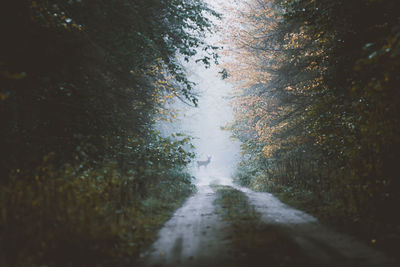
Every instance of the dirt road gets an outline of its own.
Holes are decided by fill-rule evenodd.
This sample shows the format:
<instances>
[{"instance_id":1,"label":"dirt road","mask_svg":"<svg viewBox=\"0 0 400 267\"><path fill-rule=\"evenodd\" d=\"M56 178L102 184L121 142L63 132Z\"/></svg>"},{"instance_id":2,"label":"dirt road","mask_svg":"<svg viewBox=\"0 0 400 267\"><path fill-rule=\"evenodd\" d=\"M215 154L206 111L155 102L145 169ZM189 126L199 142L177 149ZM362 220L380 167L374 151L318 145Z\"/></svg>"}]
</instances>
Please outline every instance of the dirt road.
<instances>
[{"instance_id":1,"label":"dirt road","mask_svg":"<svg viewBox=\"0 0 400 267\"><path fill-rule=\"evenodd\" d=\"M197 193L187 200L183 206L175 212L173 216L159 232L159 238L143 257L141 266L205 266L209 267L234 266L250 266L244 264L243 257L240 264L236 260L239 252L232 247L229 224L221 218L214 203L217 194L207 185L201 185ZM254 192L248 189L236 187L234 187L247 195L249 204L261 215L260 220L266 225L270 225L291 239L297 245L308 260L303 266L365 266L398 266L381 253L365 245L351 237L334 231L322 225L313 217L300 211L287 206L270 194ZM265 258L265 265L256 266L293 266L284 264L276 265L268 265L268 258Z\"/></svg>"},{"instance_id":2,"label":"dirt road","mask_svg":"<svg viewBox=\"0 0 400 267\"><path fill-rule=\"evenodd\" d=\"M229 245L227 225L216 212L213 203L216 196L214 191L208 186L199 186L196 194L187 200L183 206L175 212L173 216L159 232L159 238L152 246L144 258L143 266L210 266L220 266L219 264L229 261L232 251Z\"/></svg>"}]
</instances>

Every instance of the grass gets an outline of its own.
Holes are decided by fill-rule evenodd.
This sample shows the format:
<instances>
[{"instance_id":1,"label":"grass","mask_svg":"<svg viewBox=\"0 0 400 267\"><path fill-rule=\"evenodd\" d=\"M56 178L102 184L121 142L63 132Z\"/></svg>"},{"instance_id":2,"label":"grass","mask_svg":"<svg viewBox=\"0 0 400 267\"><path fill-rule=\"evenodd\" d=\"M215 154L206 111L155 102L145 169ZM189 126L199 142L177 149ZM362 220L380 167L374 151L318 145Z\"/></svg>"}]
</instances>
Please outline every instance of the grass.
<instances>
[{"instance_id":1,"label":"grass","mask_svg":"<svg viewBox=\"0 0 400 267\"><path fill-rule=\"evenodd\" d=\"M248 202L247 196L244 193L229 186L221 186L215 185L211 187L217 194L217 198L214 204L218 207L217 210L224 220L230 224L231 237L230 237L232 245L235 251L236 259L239 266L311 266L307 258L302 253L299 247L277 227L272 225L267 225L260 220L260 215Z\"/></svg>"}]
</instances>

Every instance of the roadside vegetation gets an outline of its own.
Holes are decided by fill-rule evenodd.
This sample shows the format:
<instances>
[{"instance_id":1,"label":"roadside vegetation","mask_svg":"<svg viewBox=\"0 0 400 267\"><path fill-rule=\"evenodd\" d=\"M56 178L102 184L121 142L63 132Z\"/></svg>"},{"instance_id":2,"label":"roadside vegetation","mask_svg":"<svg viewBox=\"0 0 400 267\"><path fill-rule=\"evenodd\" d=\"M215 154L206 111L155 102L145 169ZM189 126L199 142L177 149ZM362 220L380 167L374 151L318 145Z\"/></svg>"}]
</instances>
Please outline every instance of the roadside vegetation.
<instances>
[{"instance_id":1,"label":"roadside vegetation","mask_svg":"<svg viewBox=\"0 0 400 267\"><path fill-rule=\"evenodd\" d=\"M226 70L237 88L234 104L237 119L230 127L235 137L242 142L243 160L236 175L236 180L239 184L257 190L273 192L286 201L310 212L325 221L336 224L359 235L369 244L387 250L398 256L398 243L400 239L400 217L398 211L400 181L398 173L398 161L400 157L400 97L398 88L400 84L400 5L398 1L386 0L356 0L346 1L310 0L257 0L244 2L236 10L233 6L231 19L226 44L228 53L234 60L226 65Z\"/></svg>"},{"instance_id":2,"label":"roadside vegetation","mask_svg":"<svg viewBox=\"0 0 400 267\"><path fill-rule=\"evenodd\" d=\"M175 133L170 137L155 131L157 123L169 121L174 114L164 105L177 97L195 105L197 100L192 91L193 84L188 80L177 58L198 60L207 65L216 58L215 49L203 43L202 36L212 28L209 18L219 16L201 1L130 0L29 0L25 1L5 0L0 9L0 113L1 126L0 141L0 266L14 267L47 266L132 266L142 250L155 238L156 230L193 190L192 179L185 168L194 156L191 150L190 137ZM196 57L196 49L203 49L206 56Z\"/></svg>"}]
</instances>

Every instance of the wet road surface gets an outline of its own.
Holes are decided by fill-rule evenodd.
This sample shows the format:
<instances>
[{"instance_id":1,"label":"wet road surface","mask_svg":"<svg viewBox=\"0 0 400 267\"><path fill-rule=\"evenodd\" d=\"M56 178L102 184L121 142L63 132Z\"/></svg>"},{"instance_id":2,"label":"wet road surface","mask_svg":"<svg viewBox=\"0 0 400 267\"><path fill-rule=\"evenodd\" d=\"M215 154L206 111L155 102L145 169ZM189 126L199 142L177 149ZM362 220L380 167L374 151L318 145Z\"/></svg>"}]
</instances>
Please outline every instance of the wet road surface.
<instances>
[{"instance_id":1,"label":"wet road surface","mask_svg":"<svg viewBox=\"0 0 400 267\"><path fill-rule=\"evenodd\" d=\"M172 217L159 232L159 238L143 256L140 266L150 267L173 266L205 266L210 267L235 266L250 266L243 263L236 262L237 254L231 246L230 238L229 225L221 219L213 203L216 198L216 193L207 185L198 186L198 192L187 200L183 206L175 212ZM347 235L336 232L320 224L314 217L285 205L272 195L268 193L253 192L249 189L233 186L247 195L249 202L261 216L261 221L267 225L272 225L282 233L286 235L296 243L310 261L303 266L333 266L364 267L380 266L384 267L399 266L383 254ZM265 266L273 266L268 264L268 259L265 259Z\"/></svg>"},{"instance_id":2,"label":"wet road surface","mask_svg":"<svg viewBox=\"0 0 400 267\"><path fill-rule=\"evenodd\" d=\"M152 246L145 256L142 265L145 266L211 266L220 266L225 263L230 261L232 251L229 245L228 233L226 224L218 215L215 210L213 203L216 197L214 191L208 186L200 186L197 193L188 199L182 207L176 211L172 217L159 232L159 238Z\"/></svg>"}]
</instances>

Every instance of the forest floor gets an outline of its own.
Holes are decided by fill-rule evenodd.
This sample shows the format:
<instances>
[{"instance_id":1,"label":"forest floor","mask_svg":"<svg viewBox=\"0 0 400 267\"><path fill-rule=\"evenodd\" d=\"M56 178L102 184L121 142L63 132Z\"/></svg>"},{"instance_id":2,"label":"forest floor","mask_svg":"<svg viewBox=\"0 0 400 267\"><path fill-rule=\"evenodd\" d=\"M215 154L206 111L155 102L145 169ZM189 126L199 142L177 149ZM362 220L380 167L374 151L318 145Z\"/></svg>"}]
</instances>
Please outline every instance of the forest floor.
<instances>
[{"instance_id":1,"label":"forest floor","mask_svg":"<svg viewBox=\"0 0 400 267\"><path fill-rule=\"evenodd\" d=\"M352 237L335 231L319 223L314 217L285 205L272 195L268 193L254 192L248 189L231 185L214 185L198 185L198 192L187 200L181 208L176 211L172 217L159 232L159 238L142 257L139 265L148 267L177 266L189 267L194 266L220 267L229 266L235 267L242 266L341 266L356 267L383 266L387 267L397 266L395 262L386 256Z\"/></svg>"}]
</instances>

